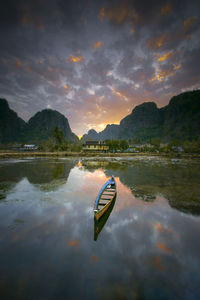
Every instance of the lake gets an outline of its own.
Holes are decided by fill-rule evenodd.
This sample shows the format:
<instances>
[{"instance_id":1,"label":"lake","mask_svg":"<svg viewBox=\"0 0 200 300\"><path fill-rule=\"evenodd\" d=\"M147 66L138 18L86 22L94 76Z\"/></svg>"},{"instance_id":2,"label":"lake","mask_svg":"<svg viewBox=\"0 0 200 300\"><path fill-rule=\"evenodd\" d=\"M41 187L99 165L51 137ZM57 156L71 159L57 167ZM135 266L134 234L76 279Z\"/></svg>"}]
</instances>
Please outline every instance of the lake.
<instances>
[{"instance_id":1,"label":"lake","mask_svg":"<svg viewBox=\"0 0 200 300\"><path fill-rule=\"evenodd\" d=\"M100 160L93 158L84 158L79 160L75 158L46 159L35 158L0 160L0 299L35 299L39 300L54 299L177 299L200 299L200 161L139 156L125 159L119 158L105 158ZM99 225L94 223L93 204L101 187L111 175L115 176L117 184L117 196L112 210Z\"/></svg>"}]
</instances>

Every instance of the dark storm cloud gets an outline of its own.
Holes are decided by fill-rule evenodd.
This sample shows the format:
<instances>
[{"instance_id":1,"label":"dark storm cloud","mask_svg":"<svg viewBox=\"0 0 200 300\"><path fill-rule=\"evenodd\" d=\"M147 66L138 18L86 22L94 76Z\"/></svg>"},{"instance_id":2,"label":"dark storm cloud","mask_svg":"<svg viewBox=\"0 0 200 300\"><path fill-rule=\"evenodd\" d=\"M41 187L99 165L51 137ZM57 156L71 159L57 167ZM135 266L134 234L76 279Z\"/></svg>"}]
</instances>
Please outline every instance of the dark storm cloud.
<instances>
[{"instance_id":1,"label":"dark storm cloud","mask_svg":"<svg viewBox=\"0 0 200 300\"><path fill-rule=\"evenodd\" d=\"M90 1L81 0L77 1L72 1L58 0L57 2L57 6L61 20L62 24L67 26L71 28L71 24L72 25L77 28L75 29L80 29L80 28L82 24L87 22L88 9L90 12L92 2Z\"/></svg>"},{"instance_id":2,"label":"dark storm cloud","mask_svg":"<svg viewBox=\"0 0 200 300\"><path fill-rule=\"evenodd\" d=\"M199 88L199 73L200 29L199 2L195 0L189 1L140 1L122 0L105 1L85 0L71 1L57 0L13 1L9 0L1 2L0 17L1 46L0 51L0 96L6 98L12 107L26 120L36 112L47 107L60 111L68 117L71 127L76 133L81 134L91 127L101 131L107 123L117 123L137 105L145 101L154 101L160 106L166 105L172 96L190 88Z\"/></svg>"},{"instance_id":3,"label":"dark storm cloud","mask_svg":"<svg viewBox=\"0 0 200 300\"><path fill-rule=\"evenodd\" d=\"M101 53L94 53L92 59L90 59L88 63L85 67L84 70L88 76L89 82L94 83L92 84L106 85L107 83L107 74L113 67L113 65L110 59L103 54L101 50Z\"/></svg>"},{"instance_id":4,"label":"dark storm cloud","mask_svg":"<svg viewBox=\"0 0 200 300\"><path fill-rule=\"evenodd\" d=\"M1 1L0 10L0 21L1 29L6 27L8 28L16 25L20 20L21 10L18 1L13 0L9 0L5 1Z\"/></svg>"}]
</instances>

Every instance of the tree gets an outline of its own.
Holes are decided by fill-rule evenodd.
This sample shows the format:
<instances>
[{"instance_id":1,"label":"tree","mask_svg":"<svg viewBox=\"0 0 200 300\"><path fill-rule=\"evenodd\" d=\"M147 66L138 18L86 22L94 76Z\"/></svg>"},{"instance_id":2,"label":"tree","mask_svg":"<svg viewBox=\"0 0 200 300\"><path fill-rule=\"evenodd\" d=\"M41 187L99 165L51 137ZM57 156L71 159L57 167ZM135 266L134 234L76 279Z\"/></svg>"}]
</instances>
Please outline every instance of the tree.
<instances>
[{"instance_id":1,"label":"tree","mask_svg":"<svg viewBox=\"0 0 200 300\"><path fill-rule=\"evenodd\" d=\"M159 148L161 143L161 139L159 138L152 138L150 141L150 142L155 148Z\"/></svg>"},{"instance_id":2,"label":"tree","mask_svg":"<svg viewBox=\"0 0 200 300\"><path fill-rule=\"evenodd\" d=\"M119 140L117 139L113 140L112 141L112 146L114 151L120 150L119 149L120 147Z\"/></svg>"},{"instance_id":3,"label":"tree","mask_svg":"<svg viewBox=\"0 0 200 300\"><path fill-rule=\"evenodd\" d=\"M52 133L52 137L55 139L55 143L59 145L64 143L66 142L63 131L58 127L56 126L53 131Z\"/></svg>"},{"instance_id":4,"label":"tree","mask_svg":"<svg viewBox=\"0 0 200 300\"><path fill-rule=\"evenodd\" d=\"M106 140L106 145L110 146L109 147L109 150L112 151L117 151L120 147L120 145L119 140L115 139L116 140Z\"/></svg>"},{"instance_id":5,"label":"tree","mask_svg":"<svg viewBox=\"0 0 200 300\"><path fill-rule=\"evenodd\" d=\"M62 130L58 127L55 127L53 131L52 132L51 137L45 141L43 141L40 145L40 150L47 151L63 151L67 150L68 146L68 143L64 136L64 134Z\"/></svg>"},{"instance_id":6,"label":"tree","mask_svg":"<svg viewBox=\"0 0 200 300\"><path fill-rule=\"evenodd\" d=\"M123 152L124 151L127 149L128 149L129 145L127 141L125 140L121 140L120 143L120 148Z\"/></svg>"},{"instance_id":7,"label":"tree","mask_svg":"<svg viewBox=\"0 0 200 300\"><path fill-rule=\"evenodd\" d=\"M169 148L170 147L174 147L172 146L176 147L181 146L183 144L181 140L175 139L171 141L168 143Z\"/></svg>"},{"instance_id":8,"label":"tree","mask_svg":"<svg viewBox=\"0 0 200 300\"><path fill-rule=\"evenodd\" d=\"M70 146L70 150L73 152L79 152L83 149L82 148L81 144L77 143L72 144Z\"/></svg>"}]
</instances>

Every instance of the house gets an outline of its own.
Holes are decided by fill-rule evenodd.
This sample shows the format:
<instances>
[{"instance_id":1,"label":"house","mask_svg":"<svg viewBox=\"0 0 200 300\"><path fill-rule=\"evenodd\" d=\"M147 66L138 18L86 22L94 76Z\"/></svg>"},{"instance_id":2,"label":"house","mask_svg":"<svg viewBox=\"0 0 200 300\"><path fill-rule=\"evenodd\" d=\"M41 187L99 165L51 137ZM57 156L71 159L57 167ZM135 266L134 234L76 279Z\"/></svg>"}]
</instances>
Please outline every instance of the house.
<instances>
[{"instance_id":1,"label":"house","mask_svg":"<svg viewBox=\"0 0 200 300\"><path fill-rule=\"evenodd\" d=\"M95 152L93 151L103 152L107 152L109 150L109 146L103 141L86 141L83 145L83 149L84 151L88 151Z\"/></svg>"},{"instance_id":2,"label":"house","mask_svg":"<svg viewBox=\"0 0 200 300\"><path fill-rule=\"evenodd\" d=\"M28 151L38 150L38 146L31 144L25 144L23 148L21 149Z\"/></svg>"},{"instance_id":3,"label":"house","mask_svg":"<svg viewBox=\"0 0 200 300\"><path fill-rule=\"evenodd\" d=\"M176 152L183 153L184 151L184 149L180 146L173 146L170 148Z\"/></svg>"}]
</instances>

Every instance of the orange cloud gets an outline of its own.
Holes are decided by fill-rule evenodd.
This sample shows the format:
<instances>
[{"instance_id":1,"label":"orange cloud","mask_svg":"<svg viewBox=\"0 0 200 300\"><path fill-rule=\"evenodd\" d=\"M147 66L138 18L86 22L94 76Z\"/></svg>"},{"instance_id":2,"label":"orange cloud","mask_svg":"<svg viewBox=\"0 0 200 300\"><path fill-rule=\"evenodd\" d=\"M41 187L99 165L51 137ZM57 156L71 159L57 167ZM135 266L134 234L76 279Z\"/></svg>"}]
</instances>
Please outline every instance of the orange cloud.
<instances>
[{"instance_id":1,"label":"orange cloud","mask_svg":"<svg viewBox=\"0 0 200 300\"><path fill-rule=\"evenodd\" d=\"M169 37L166 33L164 33L154 38L149 38L147 41L147 46L153 49L154 50L160 49L164 44L165 43L168 41Z\"/></svg>"},{"instance_id":2,"label":"orange cloud","mask_svg":"<svg viewBox=\"0 0 200 300\"><path fill-rule=\"evenodd\" d=\"M111 87L111 89L112 93L116 95L122 99L128 102L129 100L129 98L119 91L118 92L115 88Z\"/></svg>"},{"instance_id":3,"label":"orange cloud","mask_svg":"<svg viewBox=\"0 0 200 300\"><path fill-rule=\"evenodd\" d=\"M162 270L164 269L163 265L159 256L154 256L153 259L153 264L157 269Z\"/></svg>"},{"instance_id":4,"label":"orange cloud","mask_svg":"<svg viewBox=\"0 0 200 300\"><path fill-rule=\"evenodd\" d=\"M172 57L173 56L173 52L171 51L167 53L166 53L158 58L158 60L157 58L158 62L162 62Z\"/></svg>"},{"instance_id":5,"label":"orange cloud","mask_svg":"<svg viewBox=\"0 0 200 300\"><path fill-rule=\"evenodd\" d=\"M68 91L69 90L69 86L65 84L63 87L64 87L64 89Z\"/></svg>"},{"instance_id":6,"label":"orange cloud","mask_svg":"<svg viewBox=\"0 0 200 300\"><path fill-rule=\"evenodd\" d=\"M80 243L76 240L70 240L72 241L68 242L68 246L73 247L77 247L79 244Z\"/></svg>"},{"instance_id":7,"label":"orange cloud","mask_svg":"<svg viewBox=\"0 0 200 300\"><path fill-rule=\"evenodd\" d=\"M160 232L163 233L168 233L172 232L172 229L165 228L161 223L156 223L155 225L155 229Z\"/></svg>"},{"instance_id":8,"label":"orange cloud","mask_svg":"<svg viewBox=\"0 0 200 300\"><path fill-rule=\"evenodd\" d=\"M17 67L20 68L22 67L22 62L17 58L15 62Z\"/></svg>"},{"instance_id":9,"label":"orange cloud","mask_svg":"<svg viewBox=\"0 0 200 300\"><path fill-rule=\"evenodd\" d=\"M100 20L103 20L104 19L106 15L105 13L105 9L103 6L100 10L99 17Z\"/></svg>"},{"instance_id":10,"label":"orange cloud","mask_svg":"<svg viewBox=\"0 0 200 300\"><path fill-rule=\"evenodd\" d=\"M79 55L81 56L76 56L70 55L70 58L69 56L68 61L76 63L78 62L82 62L84 60L83 56Z\"/></svg>"},{"instance_id":11,"label":"orange cloud","mask_svg":"<svg viewBox=\"0 0 200 300\"><path fill-rule=\"evenodd\" d=\"M99 260L98 256L96 255L92 255L91 259L93 263L94 262L98 262Z\"/></svg>"},{"instance_id":12,"label":"orange cloud","mask_svg":"<svg viewBox=\"0 0 200 300\"><path fill-rule=\"evenodd\" d=\"M135 29L131 28L130 31L131 34L134 34L135 33Z\"/></svg>"},{"instance_id":13,"label":"orange cloud","mask_svg":"<svg viewBox=\"0 0 200 300\"><path fill-rule=\"evenodd\" d=\"M164 252L170 254L172 252L167 246L162 243L157 243L157 247Z\"/></svg>"},{"instance_id":14,"label":"orange cloud","mask_svg":"<svg viewBox=\"0 0 200 300\"><path fill-rule=\"evenodd\" d=\"M12 238L13 241L17 241L19 238L18 234L14 234Z\"/></svg>"},{"instance_id":15,"label":"orange cloud","mask_svg":"<svg viewBox=\"0 0 200 300\"><path fill-rule=\"evenodd\" d=\"M93 44L93 48L97 49L98 48L102 46L102 42L98 41Z\"/></svg>"},{"instance_id":16,"label":"orange cloud","mask_svg":"<svg viewBox=\"0 0 200 300\"><path fill-rule=\"evenodd\" d=\"M162 232L163 228L164 228L162 224L160 223L156 223L155 225L155 229Z\"/></svg>"},{"instance_id":17,"label":"orange cloud","mask_svg":"<svg viewBox=\"0 0 200 300\"><path fill-rule=\"evenodd\" d=\"M97 131L102 131L104 128L105 130L105 128L107 124L105 123L101 123L99 124L95 127L99 130Z\"/></svg>"},{"instance_id":18,"label":"orange cloud","mask_svg":"<svg viewBox=\"0 0 200 300\"><path fill-rule=\"evenodd\" d=\"M169 70L163 71L160 70L158 71L157 72L153 78L148 81L151 82L152 82L156 80L162 82L160 81L164 81L167 77L170 77L175 75L175 73L174 73Z\"/></svg>"},{"instance_id":19,"label":"orange cloud","mask_svg":"<svg viewBox=\"0 0 200 300\"><path fill-rule=\"evenodd\" d=\"M99 14L99 19L102 21L106 18L113 21L118 24L122 24L127 21L130 21L135 22L133 21L138 21L140 18L139 14L137 14L129 4L127 1L124 1L121 5L113 7L102 7Z\"/></svg>"},{"instance_id":20,"label":"orange cloud","mask_svg":"<svg viewBox=\"0 0 200 300\"><path fill-rule=\"evenodd\" d=\"M182 65L181 64L175 65L177 64L173 64L173 69L176 71L182 68Z\"/></svg>"},{"instance_id":21,"label":"orange cloud","mask_svg":"<svg viewBox=\"0 0 200 300\"><path fill-rule=\"evenodd\" d=\"M172 11L172 5L169 3L161 7L161 15L165 16L170 14Z\"/></svg>"},{"instance_id":22,"label":"orange cloud","mask_svg":"<svg viewBox=\"0 0 200 300\"><path fill-rule=\"evenodd\" d=\"M198 17L196 16L189 18L185 20L183 26L184 26L184 30L187 31L191 28L193 24L197 21Z\"/></svg>"},{"instance_id":23,"label":"orange cloud","mask_svg":"<svg viewBox=\"0 0 200 300\"><path fill-rule=\"evenodd\" d=\"M176 73L176 71L180 70L182 66L181 64L175 65L177 64L173 64L172 67L166 70L160 70L158 69L155 74L152 78L147 81L149 82L160 81L160 82L163 81L169 77L171 77L175 75Z\"/></svg>"}]
</instances>

